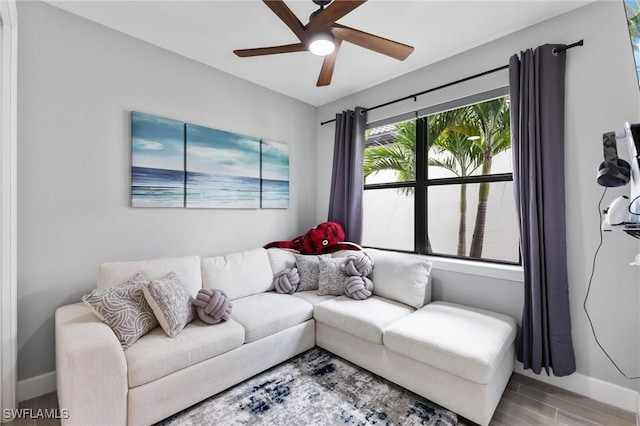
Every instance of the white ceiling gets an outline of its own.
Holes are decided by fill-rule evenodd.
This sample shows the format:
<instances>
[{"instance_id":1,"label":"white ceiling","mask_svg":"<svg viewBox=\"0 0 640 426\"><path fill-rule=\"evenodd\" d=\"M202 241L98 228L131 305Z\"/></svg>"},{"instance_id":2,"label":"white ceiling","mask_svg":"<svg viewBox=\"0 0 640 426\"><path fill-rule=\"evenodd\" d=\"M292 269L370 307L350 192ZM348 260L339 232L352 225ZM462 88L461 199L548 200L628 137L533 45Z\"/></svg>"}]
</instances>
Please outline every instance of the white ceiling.
<instances>
[{"instance_id":1,"label":"white ceiling","mask_svg":"<svg viewBox=\"0 0 640 426\"><path fill-rule=\"evenodd\" d=\"M150 0L140 1L65 1L49 0L50 4L119 31L315 106L319 106L352 94L555 16L583 6L592 1L534 1L522 0L500 1L430 1L370 0L340 20L341 24L414 46L415 50L409 58L402 62L344 42L338 56L332 83L327 87L315 87L323 59L308 52L301 52L249 58L238 58L232 50L295 43L299 39L259 0L159 1ZM307 23L309 14L318 8L309 0L286 0L287 4L303 23Z\"/></svg>"}]
</instances>

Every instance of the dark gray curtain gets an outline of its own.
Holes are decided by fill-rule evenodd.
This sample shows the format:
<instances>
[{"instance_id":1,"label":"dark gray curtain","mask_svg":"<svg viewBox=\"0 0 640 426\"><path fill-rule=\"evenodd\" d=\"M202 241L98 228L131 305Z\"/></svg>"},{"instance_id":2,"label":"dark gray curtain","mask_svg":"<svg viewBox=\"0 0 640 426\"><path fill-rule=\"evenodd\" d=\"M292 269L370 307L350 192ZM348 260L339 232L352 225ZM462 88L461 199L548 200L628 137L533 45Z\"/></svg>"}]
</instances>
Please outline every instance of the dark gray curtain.
<instances>
[{"instance_id":1,"label":"dark gray curtain","mask_svg":"<svg viewBox=\"0 0 640 426\"><path fill-rule=\"evenodd\" d=\"M519 217L522 257L525 276L524 308L517 345L518 359L525 367L539 374L543 367L548 375L551 367L555 376L564 376L575 372L575 360L571 334L566 255L564 166L564 131L565 51L553 54L553 49L562 45L545 45L511 57L509 65L514 188Z\"/></svg>"},{"instance_id":2,"label":"dark gray curtain","mask_svg":"<svg viewBox=\"0 0 640 426\"><path fill-rule=\"evenodd\" d=\"M364 138L366 119L366 110L358 106L354 111L349 110L336 115L335 140L334 149L332 178L328 220L340 223L344 228L347 241L362 244L362 216L363 174Z\"/></svg>"}]
</instances>

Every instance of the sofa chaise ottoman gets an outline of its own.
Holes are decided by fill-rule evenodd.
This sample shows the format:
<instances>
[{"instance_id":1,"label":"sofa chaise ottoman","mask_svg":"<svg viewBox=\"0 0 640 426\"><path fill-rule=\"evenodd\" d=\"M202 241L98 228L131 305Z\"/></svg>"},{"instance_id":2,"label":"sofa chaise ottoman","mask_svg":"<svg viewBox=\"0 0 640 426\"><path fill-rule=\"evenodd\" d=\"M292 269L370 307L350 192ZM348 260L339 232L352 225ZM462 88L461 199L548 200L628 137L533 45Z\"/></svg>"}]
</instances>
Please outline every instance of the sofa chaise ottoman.
<instances>
[{"instance_id":1,"label":"sofa chaise ottoman","mask_svg":"<svg viewBox=\"0 0 640 426\"><path fill-rule=\"evenodd\" d=\"M364 301L353 300L343 296L322 303L313 308L316 322L316 345L336 354L457 413L481 425L489 423L514 368L515 354L516 320L506 315L441 301L432 302L430 284L431 266L423 256L369 249L369 253L375 262L372 278L376 295Z\"/></svg>"},{"instance_id":2,"label":"sofa chaise ottoman","mask_svg":"<svg viewBox=\"0 0 640 426\"><path fill-rule=\"evenodd\" d=\"M339 305L329 302L316 306L316 345L333 353L435 402L478 424L488 425L513 371L515 359L514 339L516 327L513 319L504 315L436 300L380 329L376 324L353 326L357 321L350 322L347 315L338 315L342 322L351 326L337 328L335 318L329 320L332 305ZM378 303L390 303L386 308L377 307L377 312L387 309L390 319L397 310L395 302L378 299Z\"/></svg>"}]
</instances>

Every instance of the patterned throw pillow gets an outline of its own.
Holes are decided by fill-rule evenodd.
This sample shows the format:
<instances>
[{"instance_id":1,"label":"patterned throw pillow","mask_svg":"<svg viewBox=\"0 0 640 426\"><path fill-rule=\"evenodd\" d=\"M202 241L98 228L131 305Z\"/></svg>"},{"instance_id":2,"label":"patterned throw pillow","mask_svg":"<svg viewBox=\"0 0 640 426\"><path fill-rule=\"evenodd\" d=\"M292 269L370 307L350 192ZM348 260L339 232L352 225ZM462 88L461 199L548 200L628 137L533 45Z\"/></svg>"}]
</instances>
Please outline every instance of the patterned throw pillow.
<instances>
[{"instance_id":1,"label":"patterned throw pillow","mask_svg":"<svg viewBox=\"0 0 640 426\"><path fill-rule=\"evenodd\" d=\"M168 336L173 338L179 334L185 326L195 318L195 314L192 303L194 298L190 295L185 286L180 280L176 272L171 272L160 280L153 280L145 285L143 290L145 298L151 307L161 327Z\"/></svg>"},{"instance_id":2,"label":"patterned throw pillow","mask_svg":"<svg viewBox=\"0 0 640 426\"><path fill-rule=\"evenodd\" d=\"M123 349L126 349L135 343L142 336L157 326L158 322L144 296L143 291L144 285L149 282L142 273L138 273L119 286L94 291L90 294L83 296L82 301L95 313L98 318L104 322L113 330L121 344Z\"/></svg>"},{"instance_id":3,"label":"patterned throw pillow","mask_svg":"<svg viewBox=\"0 0 640 426\"><path fill-rule=\"evenodd\" d=\"M345 280L350 276L344 272L342 266L345 262L345 258L321 258L319 264L319 278L318 282L319 286L317 295L334 295L339 296L345 294Z\"/></svg>"},{"instance_id":4,"label":"patterned throw pillow","mask_svg":"<svg viewBox=\"0 0 640 426\"><path fill-rule=\"evenodd\" d=\"M300 278L300 282L297 291L317 290L318 288L320 258L330 258L332 255L296 255L296 265Z\"/></svg>"}]
</instances>

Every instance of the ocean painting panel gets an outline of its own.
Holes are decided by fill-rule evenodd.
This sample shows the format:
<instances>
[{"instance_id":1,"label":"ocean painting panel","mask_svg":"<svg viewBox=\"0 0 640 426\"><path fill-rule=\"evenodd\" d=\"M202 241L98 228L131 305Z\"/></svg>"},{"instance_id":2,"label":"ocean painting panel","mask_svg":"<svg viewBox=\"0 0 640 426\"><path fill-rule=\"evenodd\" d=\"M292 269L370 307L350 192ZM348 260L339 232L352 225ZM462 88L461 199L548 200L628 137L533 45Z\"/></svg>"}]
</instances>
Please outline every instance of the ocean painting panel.
<instances>
[{"instance_id":1,"label":"ocean painting panel","mask_svg":"<svg viewBox=\"0 0 640 426\"><path fill-rule=\"evenodd\" d=\"M255 138L195 125L187 124L186 129L187 140L186 147L186 208L260 208L260 140Z\"/></svg>"},{"instance_id":2,"label":"ocean painting panel","mask_svg":"<svg viewBox=\"0 0 640 426\"><path fill-rule=\"evenodd\" d=\"M131 180L131 199L132 207L184 207L184 123L178 121L132 111L131 116L132 157Z\"/></svg>"},{"instance_id":3,"label":"ocean painting panel","mask_svg":"<svg viewBox=\"0 0 640 426\"><path fill-rule=\"evenodd\" d=\"M261 154L262 158L261 165L261 181L262 185L261 196L261 207L266 208L285 209L289 207L289 148L287 144L283 143L262 140Z\"/></svg>"},{"instance_id":4,"label":"ocean painting panel","mask_svg":"<svg viewBox=\"0 0 640 426\"><path fill-rule=\"evenodd\" d=\"M631 41L637 78L640 84L640 0L625 0L624 2L628 25Z\"/></svg>"}]
</instances>

